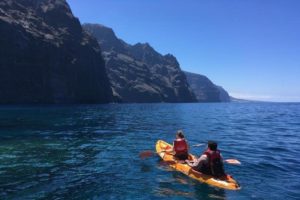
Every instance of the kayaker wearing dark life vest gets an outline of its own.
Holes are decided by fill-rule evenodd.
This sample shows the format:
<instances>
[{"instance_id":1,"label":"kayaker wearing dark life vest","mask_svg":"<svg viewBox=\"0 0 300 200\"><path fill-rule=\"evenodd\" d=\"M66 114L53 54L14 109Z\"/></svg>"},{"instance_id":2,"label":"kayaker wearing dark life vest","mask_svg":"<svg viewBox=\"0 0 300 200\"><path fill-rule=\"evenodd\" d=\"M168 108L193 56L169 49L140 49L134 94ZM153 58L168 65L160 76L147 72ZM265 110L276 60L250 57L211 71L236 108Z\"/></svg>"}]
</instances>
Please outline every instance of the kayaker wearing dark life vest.
<instances>
[{"instance_id":1,"label":"kayaker wearing dark life vest","mask_svg":"<svg viewBox=\"0 0 300 200\"><path fill-rule=\"evenodd\" d=\"M188 150L189 148L186 140L185 139L183 132L180 130L178 130L176 134L176 138L173 143L173 149L174 155L177 159L181 160L185 160L188 159Z\"/></svg>"},{"instance_id":2,"label":"kayaker wearing dark life vest","mask_svg":"<svg viewBox=\"0 0 300 200\"><path fill-rule=\"evenodd\" d=\"M223 160L222 156L220 152L217 148L217 143L212 141L209 141L207 150L197 159L193 161L186 160L186 163L190 166L195 170L205 174L211 175L216 177L220 177L224 175L225 174L224 169Z\"/></svg>"}]
</instances>

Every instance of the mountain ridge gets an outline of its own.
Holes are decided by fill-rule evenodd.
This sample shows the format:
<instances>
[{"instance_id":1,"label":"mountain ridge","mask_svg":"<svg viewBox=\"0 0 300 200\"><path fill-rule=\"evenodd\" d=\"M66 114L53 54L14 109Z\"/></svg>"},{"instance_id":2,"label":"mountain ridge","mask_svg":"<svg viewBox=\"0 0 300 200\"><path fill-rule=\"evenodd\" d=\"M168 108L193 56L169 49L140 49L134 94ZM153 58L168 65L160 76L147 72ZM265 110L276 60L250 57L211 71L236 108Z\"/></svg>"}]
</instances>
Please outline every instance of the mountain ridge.
<instances>
[{"instance_id":1,"label":"mountain ridge","mask_svg":"<svg viewBox=\"0 0 300 200\"><path fill-rule=\"evenodd\" d=\"M185 75L181 70L177 59L169 54L164 56L159 53L148 43L137 43L133 45L127 44L116 36L112 29L102 25L88 24L83 24L83 28L97 39L101 47L106 64L106 68L110 79L114 94L116 96L123 102L137 102L141 103L145 102L196 102L196 99L187 82ZM115 41L112 44L111 41Z\"/></svg>"}]
</instances>

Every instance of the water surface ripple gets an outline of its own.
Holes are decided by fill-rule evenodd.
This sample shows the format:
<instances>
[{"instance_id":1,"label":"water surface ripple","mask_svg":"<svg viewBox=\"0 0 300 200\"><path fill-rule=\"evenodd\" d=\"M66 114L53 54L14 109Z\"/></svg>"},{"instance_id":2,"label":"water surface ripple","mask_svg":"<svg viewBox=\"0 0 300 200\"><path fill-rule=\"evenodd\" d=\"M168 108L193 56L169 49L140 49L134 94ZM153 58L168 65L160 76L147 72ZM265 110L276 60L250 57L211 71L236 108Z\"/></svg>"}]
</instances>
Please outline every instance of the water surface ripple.
<instances>
[{"instance_id":1,"label":"water surface ripple","mask_svg":"<svg viewBox=\"0 0 300 200\"><path fill-rule=\"evenodd\" d=\"M274 200L291 199L300 199L300 163L299 159L300 149L300 104L292 103L225 103L213 104L142 104L66 106L0 106L0 199L171 199L270 199ZM177 129L183 129L190 144L204 143L208 140L217 140L225 158L236 158L242 162L242 166L234 166L226 165L226 170L238 180L242 187L241 191L226 191L208 186L197 182L169 168L157 156L141 160L138 153L145 150L154 150L155 143L159 138L171 142ZM204 150L204 146L192 148L191 152L198 155Z\"/></svg>"}]
</instances>

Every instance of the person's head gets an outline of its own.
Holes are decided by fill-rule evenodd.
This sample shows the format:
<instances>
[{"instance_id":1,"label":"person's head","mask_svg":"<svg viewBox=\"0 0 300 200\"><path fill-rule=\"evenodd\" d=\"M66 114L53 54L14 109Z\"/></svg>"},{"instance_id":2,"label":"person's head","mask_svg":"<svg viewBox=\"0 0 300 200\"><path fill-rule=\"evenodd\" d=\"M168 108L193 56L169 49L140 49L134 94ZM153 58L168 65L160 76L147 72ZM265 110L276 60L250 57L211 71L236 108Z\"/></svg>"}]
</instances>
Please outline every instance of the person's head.
<instances>
[{"instance_id":1,"label":"person's head","mask_svg":"<svg viewBox=\"0 0 300 200\"><path fill-rule=\"evenodd\" d=\"M216 151L217 149L217 143L213 141L208 141L208 148L213 151Z\"/></svg>"},{"instance_id":2,"label":"person's head","mask_svg":"<svg viewBox=\"0 0 300 200\"><path fill-rule=\"evenodd\" d=\"M182 138L180 139L184 138L184 135L182 130L178 130L176 134L176 138L179 138L177 139Z\"/></svg>"}]
</instances>

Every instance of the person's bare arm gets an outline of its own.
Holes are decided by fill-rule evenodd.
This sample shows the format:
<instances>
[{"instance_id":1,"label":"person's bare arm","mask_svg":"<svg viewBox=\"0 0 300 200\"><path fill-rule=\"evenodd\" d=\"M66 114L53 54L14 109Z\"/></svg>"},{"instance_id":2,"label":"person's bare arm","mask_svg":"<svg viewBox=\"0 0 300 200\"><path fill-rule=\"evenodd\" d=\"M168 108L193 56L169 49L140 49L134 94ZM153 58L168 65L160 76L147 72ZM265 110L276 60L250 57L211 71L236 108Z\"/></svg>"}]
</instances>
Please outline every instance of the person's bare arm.
<instances>
[{"instance_id":1,"label":"person's bare arm","mask_svg":"<svg viewBox=\"0 0 300 200\"><path fill-rule=\"evenodd\" d=\"M207 156L206 155L202 155L201 157L192 161L193 162L186 160L186 161L189 166L194 167L198 166L200 162L205 162L207 160Z\"/></svg>"},{"instance_id":2,"label":"person's bare arm","mask_svg":"<svg viewBox=\"0 0 300 200\"><path fill-rule=\"evenodd\" d=\"M173 147L169 149L166 149L165 152L170 153L174 153L174 141L173 143Z\"/></svg>"}]
</instances>

